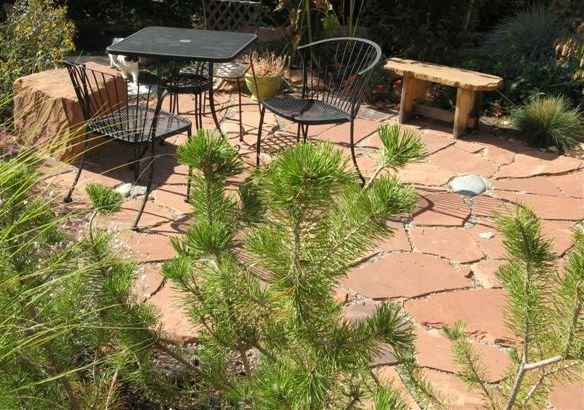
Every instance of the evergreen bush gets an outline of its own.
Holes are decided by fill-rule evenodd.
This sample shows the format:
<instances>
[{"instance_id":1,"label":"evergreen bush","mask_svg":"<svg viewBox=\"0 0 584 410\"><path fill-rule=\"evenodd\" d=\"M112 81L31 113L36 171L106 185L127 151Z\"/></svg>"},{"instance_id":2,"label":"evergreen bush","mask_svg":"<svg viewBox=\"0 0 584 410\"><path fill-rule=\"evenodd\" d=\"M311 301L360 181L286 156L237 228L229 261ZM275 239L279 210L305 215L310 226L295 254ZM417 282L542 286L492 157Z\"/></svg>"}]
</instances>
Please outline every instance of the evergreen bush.
<instances>
[{"instance_id":1,"label":"evergreen bush","mask_svg":"<svg viewBox=\"0 0 584 410\"><path fill-rule=\"evenodd\" d=\"M523 137L530 143L540 147L547 147L554 146L558 148L562 151L568 150L580 142L584 141L584 119L579 111L574 108L570 108L570 104L566 98L559 96L553 97L538 97L534 99L526 105L514 111L512 117L513 123L518 129Z\"/></svg>"},{"instance_id":2,"label":"evergreen bush","mask_svg":"<svg viewBox=\"0 0 584 410\"><path fill-rule=\"evenodd\" d=\"M480 388L486 408L509 410L515 408L546 408L549 395L553 387L559 383L581 378L584 367L584 230L581 225L575 228L573 246L569 252L562 273L554 263L556 257L551 250L551 241L542 236L542 222L530 209L519 205L513 214L498 217L497 224L504 237L503 243L507 254L507 262L497 270L497 276L509 294L506 310L507 323L519 343L509 351L511 363L503 380L497 384L489 383L485 375L485 367L478 353L464 334L464 323L458 323L451 328L445 328L443 333L454 342L454 357L461 366L459 376L468 386Z\"/></svg>"},{"instance_id":3,"label":"evergreen bush","mask_svg":"<svg viewBox=\"0 0 584 410\"><path fill-rule=\"evenodd\" d=\"M329 144L299 144L283 152L269 166L257 170L234 194L226 181L240 173L242 164L236 150L218 134L202 131L177 152L179 160L193 169L192 186L193 222L184 237L172 241L179 256L164 265L163 272L183 294L183 304L192 322L199 330L201 374L225 403L257 409L295 408L301 409L348 408L373 403L378 408L407 408L394 388L379 383L371 368L372 359L385 344L395 356L422 400L436 398L415 367L412 327L403 309L396 303L382 303L371 317L354 323L343 319L341 303L334 299L336 283L379 239L392 231L386 224L387 218L412 210L417 200L413 188L401 184L395 175L382 175L385 169L396 169L423 156L423 147L418 136L393 126L380 133L383 147L379 165L364 188L360 187L346 159Z\"/></svg>"}]
</instances>

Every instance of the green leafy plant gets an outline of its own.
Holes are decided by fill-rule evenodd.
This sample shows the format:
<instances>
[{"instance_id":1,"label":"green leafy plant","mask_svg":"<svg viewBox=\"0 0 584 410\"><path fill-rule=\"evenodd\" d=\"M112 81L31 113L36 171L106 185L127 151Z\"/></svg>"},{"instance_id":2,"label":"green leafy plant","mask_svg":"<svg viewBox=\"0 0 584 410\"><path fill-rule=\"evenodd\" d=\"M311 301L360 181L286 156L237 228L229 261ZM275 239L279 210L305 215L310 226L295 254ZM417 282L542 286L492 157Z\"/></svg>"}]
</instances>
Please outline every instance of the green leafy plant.
<instances>
[{"instance_id":1,"label":"green leafy plant","mask_svg":"<svg viewBox=\"0 0 584 410\"><path fill-rule=\"evenodd\" d=\"M52 0L17 0L5 25L0 26L0 100L11 95L13 82L19 77L54 67L70 52L75 49L74 41L75 27L72 22L67 19L67 7L58 5Z\"/></svg>"},{"instance_id":2,"label":"green leafy plant","mask_svg":"<svg viewBox=\"0 0 584 410\"><path fill-rule=\"evenodd\" d=\"M370 367L373 357L385 343L402 364L403 370L424 397L436 400L429 386L422 380L415 364L410 321L402 308L394 303L382 303L371 317L357 322L343 320L341 305L333 296L336 283L376 240L390 233L386 218L411 210L417 201L413 188L401 184L395 175L382 175L382 170L395 169L424 156L419 138L405 132L379 132L385 148L374 175L362 189L343 155L329 144L299 144L281 153L269 166L259 169L235 192L228 187L227 180L241 172L241 158L225 139L215 133L204 130L177 151L178 159L193 169L191 202L194 208L193 222L184 237L173 241L178 256L164 265L163 272L183 294L184 307L194 325L199 328L199 356L202 375L223 402L259 409L290 408L343 408L361 405L369 400L380 408L406 408L395 389L379 384Z\"/></svg>"},{"instance_id":3,"label":"green leafy plant","mask_svg":"<svg viewBox=\"0 0 584 410\"><path fill-rule=\"evenodd\" d=\"M542 237L542 223L531 210L519 205L513 215L499 217L497 224L504 236L504 245L507 252L507 263L498 270L497 275L509 295L506 313L508 324L520 344L510 351L511 364L506 376L498 385L486 382L485 369L477 352L464 334L464 324L458 322L453 328L445 328L443 333L454 342L454 357L462 367L459 376L470 386L479 387L487 405L490 409L541 408L546 407L546 400L553 385L561 381L567 381L577 377L578 372L584 370L584 231L581 226L574 231L574 243L562 272L557 271L554 263L555 257L551 250L551 241Z\"/></svg>"},{"instance_id":4,"label":"green leafy plant","mask_svg":"<svg viewBox=\"0 0 584 410\"><path fill-rule=\"evenodd\" d=\"M570 108L568 100L563 97L539 97L534 99L526 105L517 109L513 112L512 119L514 124L519 130L524 138L532 144L542 147L557 146L561 151L566 151L578 143L584 140L584 120L581 113L576 109Z\"/></svg>"}]
</instances>

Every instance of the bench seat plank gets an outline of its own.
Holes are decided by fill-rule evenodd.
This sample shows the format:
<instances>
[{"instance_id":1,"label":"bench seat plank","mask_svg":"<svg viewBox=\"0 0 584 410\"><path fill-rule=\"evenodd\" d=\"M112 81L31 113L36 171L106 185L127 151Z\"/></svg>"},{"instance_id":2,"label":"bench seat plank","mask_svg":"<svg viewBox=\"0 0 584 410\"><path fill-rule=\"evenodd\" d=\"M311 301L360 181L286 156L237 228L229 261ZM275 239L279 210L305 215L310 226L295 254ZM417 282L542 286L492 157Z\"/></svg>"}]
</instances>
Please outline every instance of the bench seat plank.
<instances>
[{"instance_id":1,"label":"bench seat plank","mask_svg":"<svg viewBox=\"0 0 584 410\"><path fill-rule=\"evenodd\" d=\"M391 70L402 76L406 73L411 73L418 79L454 87L478 91L490 91L495 90L501 86L503 81L501 77L468 70L412 60L397 58L390 58L386 60L384 68Z\"/></svg>"}]
</instances>

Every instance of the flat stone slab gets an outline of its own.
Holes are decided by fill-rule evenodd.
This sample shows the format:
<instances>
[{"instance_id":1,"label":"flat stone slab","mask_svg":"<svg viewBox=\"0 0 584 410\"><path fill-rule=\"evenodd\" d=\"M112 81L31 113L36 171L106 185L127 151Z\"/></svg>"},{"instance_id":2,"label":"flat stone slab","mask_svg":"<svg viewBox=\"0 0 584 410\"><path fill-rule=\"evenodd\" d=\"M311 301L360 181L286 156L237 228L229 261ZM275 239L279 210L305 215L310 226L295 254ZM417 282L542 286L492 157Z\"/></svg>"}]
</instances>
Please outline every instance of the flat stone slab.
<instances>
[{"instance_id":1,"label":"flat stone slab","mask_svg":"<svg viewBox=\"0 0 584 410\"><path fill-rule=\"evenodd\" d=\"M467 268L458 272L445 260L433 256L416 253L393 253L349 272L348 276L341 280L340 286L352 289L361 294L373 299L387 299L419 296L450 289L468 288L471 284L465 277L470 272Z\"/></svg>"},{"instance_id":2,"label":"flat stone slab","mask_svg":"<svg viewBox=\"0 0 584 410\"><path fill-rule=\"evenodd\" d=\"M479 260L485 256L475 241L472 234L468 230L452 228L443 228L423 229L417 228L412 230L413 243L416 249L421 252L447 258L458 263L467 263Z\"/></svg>"},{"instance_id":3,"label":"flat stone slab","mask_svg":"<svg viewBox=\"0 0 584 410\"><path fill-rule=\"evenodd\" d=\"M584 198L584 170L580 170L569 174L548 176L549 181L559 187L559 188L563 193L564 195L574 197L580 198Z\"/></svg>"},{"instance_id":4,"label":"flat stone slab","mask_svg":"<svg viewBox=\"0 0 584 410\"><path fill-rule=\"evenodd\" d=\"M425 191L419 190L418 208L412 213L415 226L463 226L466 221L470 216L471 212L470 208L463 200L460 195L453 193L442 191Z\"/></svg>"},{"instance_id":5,"label":"flat stone slab","mask_svg":"<svg viewBox=\"0 0 584 410\"><path fill-rule=\"evenodd\" d=\"M469 391L464 382L456 375L429 369L424 369L423 374L427 379L431 385L436 386L437 391L441 393L447 401L446 408L450 410L484 410L484 401L480 393L480 389L476 388Z\"/></svg>"},{"instance_id":6,"label":"flat stone slab","mask_svg":"<svg viewBox=\"0 0 584 410\"><path fill-rule=\"evenodd\" d=\"M421 327L417 327L415 332L416 338L415 342L416 346L418 363L422 366L436 369L448 372L454 373L462 370L461 366L455 363L452 349L454 344L440 333L438 329L425 330ZM495 382L502 380L505 376L505 372L510 362L506 353L492 346L476 342L472 342L473 346L478 352L482 362L486 364L485 368L488 381Z\"/></svg>"},{"instance_id":7,"label":"flat stone slab","mask_svg":"<svg viewBox=\"0 0 584 410\"><path fill-rule=\"evenodd\" d=\"M386 252L401 251L411 251L411 246L406 232L403 223L393 222L388 222L388 226L392 227L393 233L391 236L384 239L380 242L379 246L381 250Z\"/></svg>"},{"instance_id":8,"label":"flat stone slab","mask_svg":"<svg viewBox=\"0 0 584 410\"><path fill-rule=\"evenodd\" d=\"M582 161L578 159L540 151L533 150L526 153L517 153L514 158L513 162L502 167L495 175L496 178L516 178L529 177L538 175L557 174L561 174L577 170L582 167Z\"/></svg>"},{"instance_id":9,"label":"flat stone slab","mask_svg":"<svg viewBox=\"0 0 584 410\"><path fill-rule=\"evenodd\" d=\"M550 177L546 176L533 176L535 177L521 178L498 179L493 181L493 189L496 191L507 191L529 193L543 195L561 195L562 193L559 187L551 181Z\"/></svg>"},{"instance_id":10,"label":"flat stone slab","mask_svg":"<svg viewBox=\"0 0 584 410\"><path fill-rule=\"evenodd\" d=\"M475 175L466 175L464 176L459 176L452 179L448 184L449 188L454 192L462 195L469 196L476 196L481 194L485 192L487 187L485 181L481 176Z\"/></svg>"},{"instance_id":11,"label":"flat stone slab","mask_svg":"<svg viewBox=\"0 0 584 410\"><path fill-rule=\"evenodd\" d=\"M413 316L415 320L424 325L437 328L447 325L452 326L457 321L464 321L467 325L467 332L477 339L484 339L490 342L509 344L513 342L514 337L510 330L505 326L504 308L506 303L506 292L501 289L464 289L430 295L430 296L405 302L405 308Z\"/></svg>"},{"instance_id":12,"label":"flat stone slab","mask_svg":"<svg viewBox=\"0 0 584 410\"><path fill-rule=\"evenodd\" d=\"M503 286L496 275L498 268L506 262L499 259L491 259L489 260L484 260L472 265L471 269L475 280L479 281L482 287L487 288L499 288Z\"/></svg>"},{"instance_id":13,"label":"flat stone slab","mask_svg":"<svg viewBox=\"0 0 584 410\"><path fill-rule=\"evenodd\" d=\"M443 169L451 171L451 176L474 174L481 175L488 178L497 172L498 168L497 164L485 158L477 153L472 153L454 146L450 146L431 155L428 160L439 167Z\"/></svg>"},{"instance_id":14,"label":"flat stone slab","mask_svg":"<svg viewBox=\"0 0 584 410\"><path fill-rule=\"evenodd\" d=\"M510 192L498 192L497 195L502 198L515 203L526 205L532 209L539 217L543 219L577 221L584 218L584 203L582 199L563 196L548 196L529 194L525 194Z\"/></svg>"}]
</instances>

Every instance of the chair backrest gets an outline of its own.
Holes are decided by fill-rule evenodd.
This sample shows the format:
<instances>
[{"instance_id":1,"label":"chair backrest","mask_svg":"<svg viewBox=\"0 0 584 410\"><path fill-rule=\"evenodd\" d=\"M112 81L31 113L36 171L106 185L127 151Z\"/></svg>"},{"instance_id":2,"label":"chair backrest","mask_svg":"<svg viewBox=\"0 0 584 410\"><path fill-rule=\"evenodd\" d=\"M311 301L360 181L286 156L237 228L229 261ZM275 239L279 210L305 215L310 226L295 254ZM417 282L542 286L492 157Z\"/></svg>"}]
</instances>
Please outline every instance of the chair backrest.
<instances>
[{"instance_id":1,"label":"chair backrest","mask_svg":"<svg viewBox=\"0 0 584 410\"><path fill-rule=\"evenodd\" d=\"M110 73L89 68L84 64L64 62L69 74L85 120L94 124L99 123L104 135L114 132L119 135L109 135L116 138L122 136L129 142L136 142L131 139L143 138L143 136L154 131L155 122L145 120L144 109L150 109L154 112L160 112L163 97L156 92L157 88L151 84L130 83L118 73ZM113 116L107 115L116 111L121 115ZM136 109L139 104L141 109Z\"/></svg>"},{"instance_id":2,"label":"chair backrest","mask_svg":"<svg viewBox=\"0 0 584 410\"><path fill-rule=\"evenodd\" d=\"M373 69L380 61L382 54L380 47L375 43L367 39L348 37L326 39L301 46L298 49L302 62L303 74L303 98L308 98L325 102L350 115L353 119L358 111L363 98Z\"/></svg>"},{"instance_id":3,"label":"chair backrest","mask_svg":"<svg viewBox=\"0 0 584 410\"><path fill-rule=\"evenodd\" d=\"M261 14L261 2L242 0L203 0L203 7L204 11L206 28L210 30L234 31L257 32Z\"/></svg>"}]
</instances>

